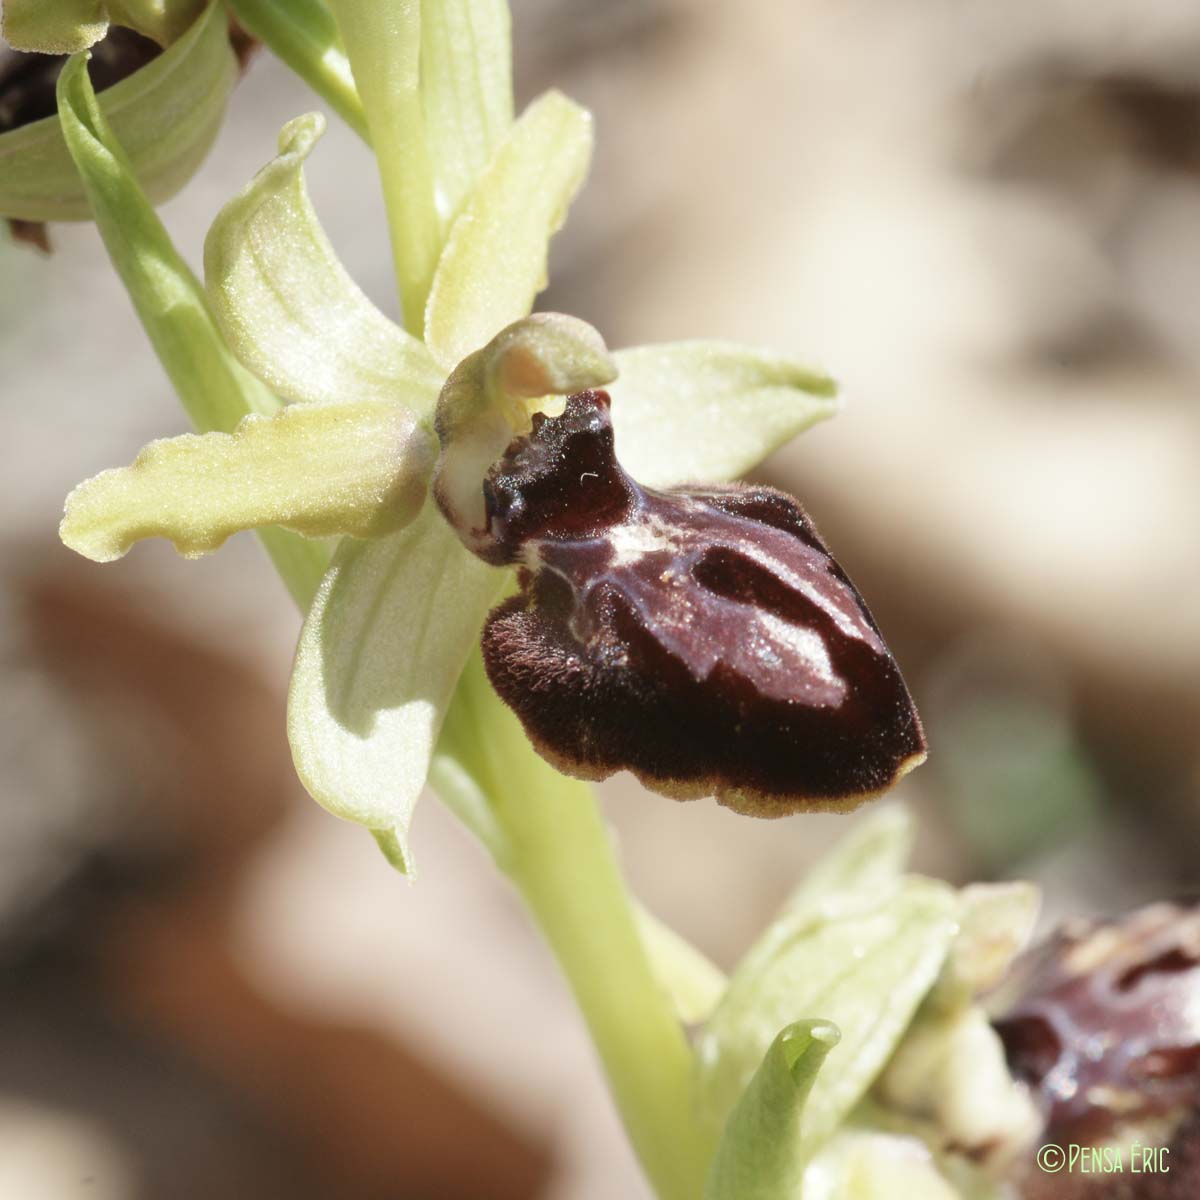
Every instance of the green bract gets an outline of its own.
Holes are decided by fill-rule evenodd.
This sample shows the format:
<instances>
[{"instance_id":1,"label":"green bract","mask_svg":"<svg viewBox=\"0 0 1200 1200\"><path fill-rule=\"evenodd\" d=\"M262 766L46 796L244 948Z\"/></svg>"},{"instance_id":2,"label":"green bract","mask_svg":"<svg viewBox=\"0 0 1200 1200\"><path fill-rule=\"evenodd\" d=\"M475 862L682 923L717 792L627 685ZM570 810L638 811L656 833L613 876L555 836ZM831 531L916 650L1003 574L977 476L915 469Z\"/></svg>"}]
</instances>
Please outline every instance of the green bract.
<instances>
[{"instance_id":1,"label":"green bract","mask_svg":"<svg viewBox=\"0 0 1200 1200\"><path fill-rule=\"evenodd\" d=\"M222 4L214 0L193 24L157 58L102 93L97 103L123 152L125 167L152 202L159 203L173 196L193 174L209 150L223 120L227 98L237 77L237 63L228 39L227 20ZM58 120L50 116L0 135L0 216L37 221L89 219L93 213ZM45 3L47 13L57 6Z\"/></svg>"}]
</instances>

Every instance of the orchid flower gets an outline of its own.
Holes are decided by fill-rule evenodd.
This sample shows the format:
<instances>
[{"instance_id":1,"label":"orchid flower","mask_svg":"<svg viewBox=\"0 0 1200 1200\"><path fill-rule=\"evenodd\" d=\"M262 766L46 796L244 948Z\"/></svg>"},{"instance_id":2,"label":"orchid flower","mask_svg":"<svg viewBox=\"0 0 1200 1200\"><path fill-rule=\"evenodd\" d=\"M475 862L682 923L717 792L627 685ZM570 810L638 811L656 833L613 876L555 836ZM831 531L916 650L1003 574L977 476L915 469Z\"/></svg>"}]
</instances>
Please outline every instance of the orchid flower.
<instances>
[{"instance_id":1,"label":"orchid flower","mask_svg":"<svg viewBox=\"0 0 1200 1200\"><path fill-rule=\"evenodd\" d=\"M231 433L213 432L151 443L130 467L105 472L77 488L68 501L61 534L69 546L100 562L120 556L139 538L162 535L188 556L212 550L237 530L279 525L314 538L345 535L313 600L300 639L290 694L289 731L299 774L312 795L333 813L371 828L398 864L408 860L406 833L460 675L509 573L473 558L425 494L438 449L432 422L445 381L468 358L494 379L519 421L540 398L608 385L623 462L640 482L653 486L736 478L788 438L834 412L833 384L825 375L776 356L715 342L648 346L609 354L579 321L528 312L545 277L547 246L586 170L592 142L588 113L554 91L534 101L502 138L463 201L432 275L420 341L376 310L339 263L306 196L302 169L325 125L319 113L297 118L281 131L279 153L217 217L205 245L208 303L238 360L288 403L273 416L249 415ZM63 87L87 94L82 73L74 72ZM501 413L500 449L515 434Z\"/></svg>"},{"instance_id":2,"label":"orchid flower","mask_svg":"<svg viewBox=\"0 0 1200 1200\"><path fill-rule=\"evenodd\" d=\"M631 766L652 788L683 799L710 791L736 810L773 815L808 807L847 808L882 790L924 755L917 715L869 612L794 500L770 489L729 485L779 445L836 411L834 383L821 372L768 352L712 341L608 350L598 332L569 315L531 312L546 279L548 247L586 173L593 140L588 112L551 90L514 119L504 0L402 2L235 0L237 16L302 73L370 142L380 167L404 325L373 307L338 260L307 197L303 172L325 125L317 113L287 123L275 156L217 216L205 242L203 285L175 251L77 55L57 83L62 136L107 249L198 432L151 443L132 462L83 482L68 498L60 534L70 547L102 563L157 535L188 557L207 554L239 530L256 529L305 616L292 676L287 724L299 777L329 812L368 827L394 866L410 869L409 821L427 781L479 837L528 902L577 995L638 1154L659 1196L676 1200L885 1195L898 1176L928 1196L955 1195L936 1160L937 1139L899 1126L926 1101L897 1076L888 1095L877 1089L915 1036L940 1046L950 1017L973 1011L978 961L1021 922L1006 903L982 906L993 918L972 921L973 901L938 882L902 873L908 825L887 810L816 871L728 981L697 952L630 902L584 778ZM670 748L661 712L691 724ZM700 1026L693 1053L682 1023Z\"/></svg>"}]
</instances>

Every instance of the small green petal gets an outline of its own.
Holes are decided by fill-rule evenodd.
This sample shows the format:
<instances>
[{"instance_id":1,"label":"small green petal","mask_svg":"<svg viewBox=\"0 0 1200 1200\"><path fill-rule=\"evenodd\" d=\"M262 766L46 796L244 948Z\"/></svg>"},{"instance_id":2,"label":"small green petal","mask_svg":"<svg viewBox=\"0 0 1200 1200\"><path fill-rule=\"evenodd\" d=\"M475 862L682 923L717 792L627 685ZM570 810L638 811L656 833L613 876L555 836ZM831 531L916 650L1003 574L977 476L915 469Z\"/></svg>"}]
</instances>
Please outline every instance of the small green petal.
<instances>
[{"instance_id":1,"label":"small green petal","mask_svg":"<svg viewBox=\"0 0 1200 1200\"><path fill-rule=\"evenodd\" d=\"M272 414L279 410L279 400L235 360L224 342L208 308L204 291L175 249L168 234L139 187L93 93L82 58L77 56L66 64L58 80L59 114L65 138L107 249L152 344L191 420L200 431L232 431L248 413ZM297 602L305 607L328 562L322 546L274 527L261 532L262 539Z\"/></svg>"},{"instance_id":2,"label":"small green petal","mask_svg":"<svg viewBox=\"0 0 1200 1200\"><path fill-rule=\"evenodd\" d=\"M195 557L217 549L230 535L245 529L277 524L308 536L379 536L401 527L414 517L423 503L434 458L434 438L411 413L397 405L362 404L341 406L295 406L272 417L247 416L234 433L190 434L150 443L130 467L106 471L77 487L68 499L60 536L69 547L98 562L119 559L139 538L168 537L184 557Z\"/></svg>"},{"instance_id":3,"label":"small green petal","mask_svg":"<svg viewBox=\"0 0 1200 1200\"><path fill-rule=\"evenodd\" d=\"M677 1016L683 1024L694 1025L707 1019L720 1001L727 982L723 973L695 947L645 909L636 906L635 912L641 937L655 974L663 988L670 996Z\"/></svg>"},{"instance_id":4,"label":"small green petal","mask_svg":"<svg viewBox=\"0 0 1200 1200\"><path fill-rule=\"evenodd\" d=\"M724 998L698 1041L700 1097L705 1114L719 1121L737 1099L778 1028L796 1019L817 1017L836 1023L843 1037L809 1100L806 1129L813 1137L827 1137L862 1096L887 1061L938 974L955 933L958 902L953 890L935 881L910 877L891 895L869 908L826 917L818 913L773 952L769 960L735 972Z\"/></svg>"},{"instance_id":5,"label":"small green petal","mask_svg":"<svg viewBox=\"0 0 1200 1200\"><path fill-rule=\"evenodd\" d=\"M227 341L243 364L285 398L303 402L401 402L417 413L430 413L444 378L423 345L387 318L370 302L346 272L319 223L304 186L303 163L326 127L323 116L315 112L288 122L279 135L279 153L217 217L204 243L206 283L213 308Z\"/></svg>"},{"instance_id":6,"label":"small green petal","mask_svg":"<svg viewBox=\"0 0 1200 1200\"><path fill-rule=\"evenodd\" d=\"M638 347L614 353L620 376L611 389L614 427L621 464L641 483L655 487L738 478L793 436L837 412L836 383L823 373L777 356L732 344L699 341Z\"/></svg>"},{"instance_id":7,"label":"small green petal","mask_svg":"<svg viewBox=\"0 0 1200 1200\"><path fill-rule=\"evenodd\" d=\"M510 17L506 0L423 0L421 7L421 60L420 83L423 116L433 171L437 208L446 230L512 125L513 111L511 72Z\"/></svg>"},{"instance_id":8,"label":"small green petal","mask_svg":"<svg viewBox=\"0 0 1200 1200\"><path fill-rule=\"evenodd\" d=\"M52 54L73 54L87 49L105 36L108 26L107 8L102 0L4 0L1 31L5 40L14 50Z\"/></svg>"},{"instance_id":9,"label":"small green petal","mask_svg":"<svg viewBox=\"0 0 1200 1200\"><path fill-rule=\"evenodd\" d=\"M342 543L309 612L300 638L289 698L288 731L298 775L312 796L335 815L390 835L397 854L407 863L407 831L413 808L424 785L438 733L461 670L507 573L485 565L465 551L431 502L408 527L383 539Z\"/></svg>"},{"instance_id":10,"label":"small green petal","mask_svg":"<svg viewBox=\"0 0 1200 1200\"><path fill-rule=\"evenodd\" d=\"M367 138L367 121L354 82L353 75L332 14L322 0L229 0L230 7L243 28L261 41L294 71L362 137Z\"/></svg>"},{"instance_id":11,"label":"small green petal","mask_svg":"<svg viewBox=\"0 0 1200 1200\"><path fill-rule=\"evenodd\" d=\"M787 1027L776 1036L728 1119L713 1162L705 1191L705 1200L795 1200L800 1194L806 1160L814 1148L806 1133L805 1108L824 1062L840 1040L837 1027L824 1021L799 1021Z\"/></svg>"},{"instance_id":12,"label":"small green petal","mask_svg":"<svg viewBox=\"0 0 1200 1200\"><path fill-rule=\"evenodd\" d=\"M586 173L591 154L592 134L590 113L553 90L532 103L514 125L469 196L453 226L435 273L425 315L426 341L438 362L447 370L492 339L501 329L528 313L538 292L546 285L548 241L565 219L567 209Z\"/></svg>"},{"instance_id":13,"label":"small green petal","mask_svg":"<svg viewBox=\"0 0 1200 1200\"><path fill-rule=\"evenodd\" d=\"M223 120L227 98L237 77L236 59L229 45L225 13L220 3L213 3L185 34L159 56L127 78L102 92L98 103L124 153L135 178L152 202L158 204L174 195L193 174L209 150ZM50 116L0 135L0 216L39 221L91 219L91 209L58 120Z\"/></svg>"}]
</instances>

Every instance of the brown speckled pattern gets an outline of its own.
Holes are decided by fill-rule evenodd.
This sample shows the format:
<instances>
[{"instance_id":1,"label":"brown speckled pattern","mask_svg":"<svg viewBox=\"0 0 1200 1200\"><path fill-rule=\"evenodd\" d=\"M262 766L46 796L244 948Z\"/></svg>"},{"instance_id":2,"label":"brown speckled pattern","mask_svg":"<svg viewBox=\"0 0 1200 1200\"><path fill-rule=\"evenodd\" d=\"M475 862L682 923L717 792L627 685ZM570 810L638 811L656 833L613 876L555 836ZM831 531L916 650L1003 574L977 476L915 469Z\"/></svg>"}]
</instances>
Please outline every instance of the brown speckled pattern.
<instances>
[{"instance_id":1,"label":"brown speckled pattern","mask_svg":"<svg viewBox=\"0 0 1200 1200\"><path fill-rule=\"evenodd\" d=\"M746 485L656 491L641 487L622 470L615 456L608 394L595 390L572 395L561 418L536 417L532 434L515 441L484 482L491 562L518 564L521 592L490 614L482 641L487 671L500 696L516 711L537 749L564 771L595 780L628 768L652 789L680 799L710 794L736 810L774 817L805 809L847 809L880 792L925 756L920 722L898 669L861 598L794 499L772 489Z\"/></svg>"}]
</instances>

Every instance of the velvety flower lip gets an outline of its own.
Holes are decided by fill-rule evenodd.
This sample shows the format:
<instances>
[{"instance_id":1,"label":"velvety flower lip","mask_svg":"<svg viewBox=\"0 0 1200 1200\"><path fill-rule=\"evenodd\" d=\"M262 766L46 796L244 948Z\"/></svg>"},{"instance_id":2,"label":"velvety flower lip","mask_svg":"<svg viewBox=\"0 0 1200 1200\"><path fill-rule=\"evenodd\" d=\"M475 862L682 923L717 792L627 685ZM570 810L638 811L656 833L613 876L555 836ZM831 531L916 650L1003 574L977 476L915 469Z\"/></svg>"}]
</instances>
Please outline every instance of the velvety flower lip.
<instances>
[{"instance_id":1,"label":"velvety flower lip","mask_svg":"<svg viewBox=\"0 0 1200 1200\"><path fill-rule=\"evenodd\" d=\"M1013 997L994 1024L1003 1042L1013 1075L1029 1083L1045 1112L1048 1139L1062 1141L1104 1140L1117 1135L1127 1122L1194 1109L1200 1099L1200 906L1153 904L1114 921L1076 921L1064 927L1018 962L1008 987Z\"/></svg>"},{"instance_id":2,"label":"velvety flower lip","mask_svg":"<svg viewBox=\"0 0 1200 1200\"><path fill-rule=\"evenodd\" d=\"M593 389L569 397L562 417L534 414L532 434L515 439L483 483L488 539L468 543L486 562L519 566L520 593L491 613L483 637L484 662L497 693L515 710L540 753L566 772L595 780L629 768L647 787L681 800L711 794L736 811L776 817L803 810L853 808L923 760L926 747L917 713L897 667L864 603L795 500L773 489L750 485L692 486L660 491L639 486L616 461L609 394Z\"/></svg>"}]
</instances>

